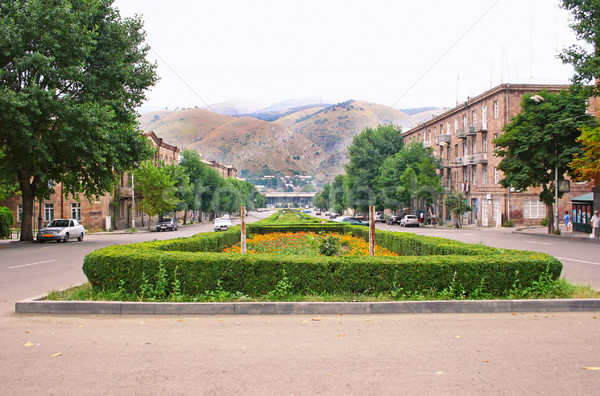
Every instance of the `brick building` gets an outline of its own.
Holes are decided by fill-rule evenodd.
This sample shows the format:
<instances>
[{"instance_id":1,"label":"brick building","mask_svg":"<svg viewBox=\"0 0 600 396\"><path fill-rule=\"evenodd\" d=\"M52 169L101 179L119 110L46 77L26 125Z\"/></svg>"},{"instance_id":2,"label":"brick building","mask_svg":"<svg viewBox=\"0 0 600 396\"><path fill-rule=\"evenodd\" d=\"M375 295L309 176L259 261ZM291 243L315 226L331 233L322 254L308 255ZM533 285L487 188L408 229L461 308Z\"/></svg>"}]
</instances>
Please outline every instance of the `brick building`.
<instances>
[{"instance_id":1,"label":"brick building","mask_svg":"<svg viewBox=\"0 0 600 396\"><path fill-rule=\"evenodd\" d=\"M40 224L45 224L55 218L73 218L78 220L89 230L106 230L114 228L121 229L131 227L132 221L133 188L131 174L124 173L120 179L114 193L97 197L90 201L81 194L77 199L63 195L62 184L55 185L53 193L48 200L34 202L34 228L39 228ZM157 150L154 159L155 164L162 162L169 164L179 162L179 149L175 146L167 144L153 132L151 131L143 133ZM22 196L16 195L1 203L0 206L6 206L15 213L16 226L20 228L23 214ZM136 209L136 225L147 225L148 217L144 218L141 213Z\"/></svg>"},{"instance_id":2,"label":"brick building","mask_svg":"<svg viewBox=\"0 0 600 396\"><path fill-rule=\"evenodd\" d=\"M212 168L218 171L221 176L225 178L236 178L237 170L233 165L225 165L215 160L203 160L202 162L206 164Z\"/></svg>"},{"instance_id":3,"label":"brick building","mask_svg":"<svg viewBox=\"0 0 600 396\"><path fill-rule=\"evenodd\" d=\"M546 206L539 201L539 189L533 188L523 192L504 188L498 183L504 176L497 168L501 159L493 154L494 146L492 142L501 133L504 126L521 111L520 103L523 95L544 90L554 93L570 88L566 85L558 85L502 84L476 97L472 98L450 110L408 131L403 134L405 144L412 141L422 142L426 147L432 147L442 164L440 171L443 186L447 191L452 189L463 192L474 210L464 216L464 224L477 224L481 226L501 226L508 218L519 224L538 224L546 215ZM584 183L571 183L571 193L565 193L559 202L559 213L572 210L570 198L580 196L591 191L589 186ZM450 220L450 215L444 210L441 214L445 220Z\"/></svg>"}]
</instances>

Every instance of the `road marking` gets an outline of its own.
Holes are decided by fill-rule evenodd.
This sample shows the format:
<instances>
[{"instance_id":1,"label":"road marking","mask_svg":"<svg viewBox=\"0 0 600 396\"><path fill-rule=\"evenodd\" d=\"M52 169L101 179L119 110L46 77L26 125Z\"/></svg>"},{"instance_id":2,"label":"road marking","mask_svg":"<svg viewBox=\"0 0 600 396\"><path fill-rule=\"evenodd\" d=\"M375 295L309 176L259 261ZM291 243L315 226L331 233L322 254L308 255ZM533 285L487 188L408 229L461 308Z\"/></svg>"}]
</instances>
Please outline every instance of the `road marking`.
<instances>
[{"instance_id":1,"label":"road marking","mask_svg":"<svg viewBox=\"0 0 600 396\"><path fill-rule=\"evenodd\" d=\"M553 246L553 244L551 243L540 242L534 241L526 241L524 242L536 244L546 245Z\"/></svg>"},{"instance_id":2,"label":"road marking","mask_svg":"<svg viewBox=\"0 0 600 396\"><path fill-rule=\"evenodd\" d=\"M7 268L12 269L18 268L31 266L48 263L53 262L58 260L54 259L52 260L50 260L38 262L27 264L20 265L9 267Z\"/></svg>"},{"instance_id":3,"label":"road marking","mask_svg":"<svg viewBox=\"0 0 600 396\"><path fill-rule=\"evenodd\" d=\"M573 259L558 257L554 257L560 260L564 260L576 262L580 263L596 265L600 265L600 263L587 261Z\"/></svg>"}]
</instances>

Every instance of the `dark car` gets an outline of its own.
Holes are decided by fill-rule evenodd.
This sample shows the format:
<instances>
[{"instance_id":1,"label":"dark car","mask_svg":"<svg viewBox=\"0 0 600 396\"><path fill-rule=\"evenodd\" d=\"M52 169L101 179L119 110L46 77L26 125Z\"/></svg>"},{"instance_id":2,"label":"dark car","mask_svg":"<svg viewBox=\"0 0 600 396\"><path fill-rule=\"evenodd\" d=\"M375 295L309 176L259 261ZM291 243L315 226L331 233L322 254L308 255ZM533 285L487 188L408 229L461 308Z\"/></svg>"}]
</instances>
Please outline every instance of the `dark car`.
<instances>
[{"instance_id":1,"label":"dark car","mask_svg":"<svg viewBox=\"0 0 600 396\"><path fill-rule=\"evenodd\" d=\"M355 217L347 216L342 216L344 217L339 217L333 221L344 223L352 225L362 225L369 226L369 222L364 222L359 219Z\"/></svg>"},{"instance_id":2,"label":"dark car","mask_svg":"<svg viewBox=\"0 0 600 396\"><path fill-rule=\"evenodd\" d=\"M386 222L388 225L399 224L401 223L401 218L403 218L399 215L391 215L386 221Z\"/></svg>"},{"instance_id":3,"label":"dark car","mask_svg":"<svg viewBox=\"0 0 600 396\"><path fill-rule=\"evenodd\" d=\"M160 221L159 221L156 227L157 232L158 231L167 231L165 230L173 231L177 231L178 227L178 224L176 220L172 218L166 218Z\"/></svg>"}]
</instances>

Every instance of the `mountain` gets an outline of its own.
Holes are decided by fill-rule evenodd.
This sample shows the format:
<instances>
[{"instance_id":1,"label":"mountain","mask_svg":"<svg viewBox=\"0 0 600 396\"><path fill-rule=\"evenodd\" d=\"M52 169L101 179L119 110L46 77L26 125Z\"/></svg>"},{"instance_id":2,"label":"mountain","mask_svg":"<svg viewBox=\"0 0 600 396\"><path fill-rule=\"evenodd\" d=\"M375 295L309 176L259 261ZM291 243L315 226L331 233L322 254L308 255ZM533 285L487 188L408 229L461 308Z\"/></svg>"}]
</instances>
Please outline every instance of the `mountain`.
<instances>
[{"instance_id":1,"label":"mountain","mask_svg":"<svg viewBox=\"0 0 600 396\"><path fill-rule=\"evenodd\" d=\"M317 105L295 100L264 108L250 116L230 116L199 108L176 111L159 111L142 115L139 120L141 128L147 131L152 130L167 142L183 149L188 148L197 150L205 159L212 159L233 165L240 170L245 169L253 173L267 169L279 170L285 174L299 173L330 179L343 171L343 166L346 162L346 147L351 144L353 137L367 127L390 123L408 128L415 124L420 113L409 115L399 110L369 102L352 100L334 105ZM262 119L267 109L273 121Z\"/></svg>"},{"instance_id":2,"label":"mountain","mask_svg":"<svg viewBox=\"0 0 600 396\"><path fill-rule=\"evenodd\" d=\"M183 149L195 149L206 159L212 159L233 165L237 168L256 172L268 168L281 171L286 174L297 172L309 174L322 162L322 156L315 144L301 135L296 135L286 128L278 124L249 117L232 117L218 114L205 109L189 109L175 112L158 112L145 114L139 119L142 130L152 130L167 142Z\"/></svg>"}]
</instances>

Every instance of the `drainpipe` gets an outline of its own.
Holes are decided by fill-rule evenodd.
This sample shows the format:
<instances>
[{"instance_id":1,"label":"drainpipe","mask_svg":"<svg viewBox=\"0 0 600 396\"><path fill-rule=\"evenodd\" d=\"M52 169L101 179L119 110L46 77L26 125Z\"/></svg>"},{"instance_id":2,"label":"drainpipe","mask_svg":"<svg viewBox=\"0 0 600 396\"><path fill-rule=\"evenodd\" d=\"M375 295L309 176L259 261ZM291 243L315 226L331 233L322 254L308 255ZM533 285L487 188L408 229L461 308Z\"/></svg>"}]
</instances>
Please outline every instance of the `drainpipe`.
<instances>
[{"instance_id":1,"label":"drainpipe","mask_svg":"<svg viewBox=\"0 0 600 396\"><path fill-rule=\"evenodd\" d=\"M506 124L510 123L509 122L509 89L510 85L511 84L507 83L506 92ZM508 188L507 197L507 220L510 220L510 187Z\"/></svg>"}]
</instances>

